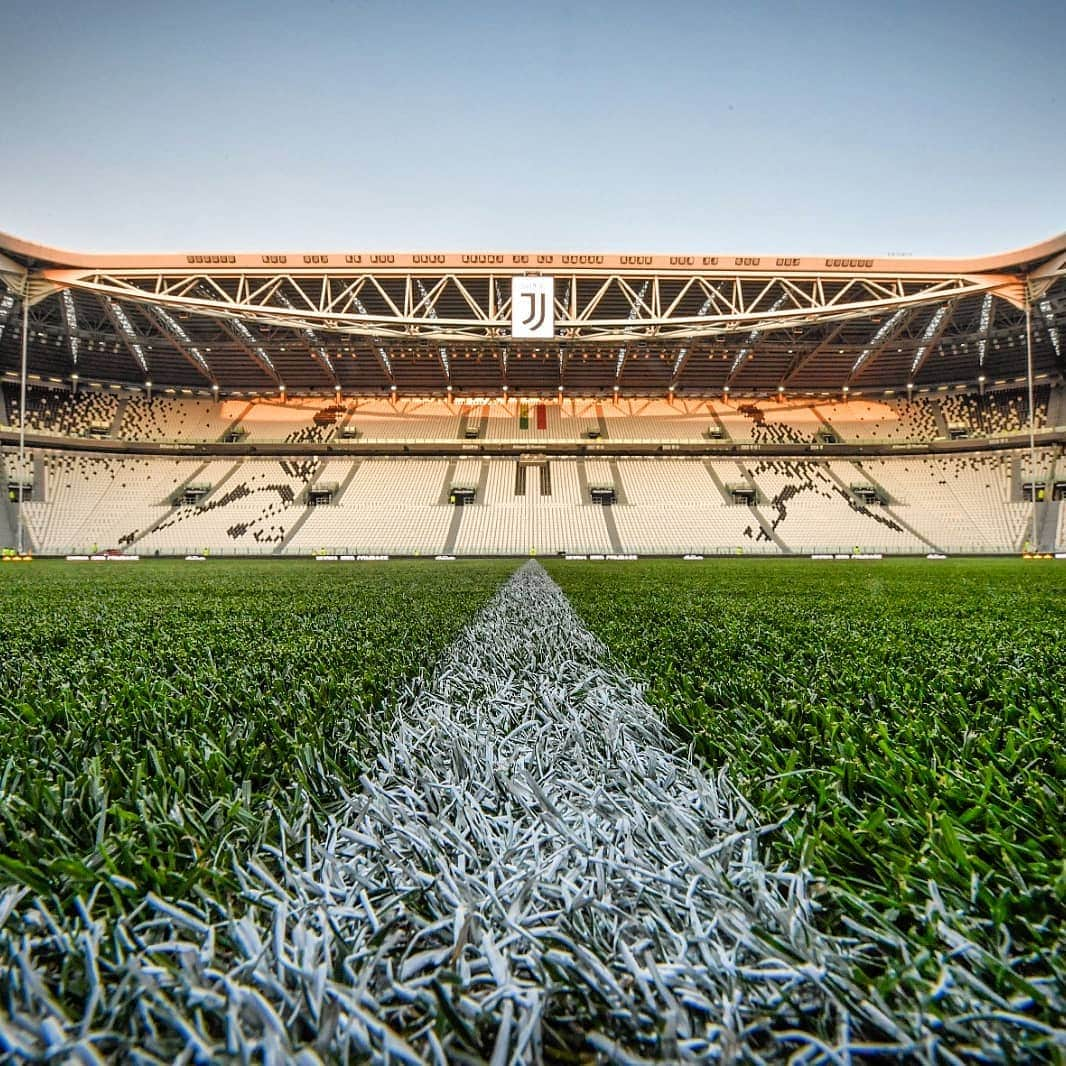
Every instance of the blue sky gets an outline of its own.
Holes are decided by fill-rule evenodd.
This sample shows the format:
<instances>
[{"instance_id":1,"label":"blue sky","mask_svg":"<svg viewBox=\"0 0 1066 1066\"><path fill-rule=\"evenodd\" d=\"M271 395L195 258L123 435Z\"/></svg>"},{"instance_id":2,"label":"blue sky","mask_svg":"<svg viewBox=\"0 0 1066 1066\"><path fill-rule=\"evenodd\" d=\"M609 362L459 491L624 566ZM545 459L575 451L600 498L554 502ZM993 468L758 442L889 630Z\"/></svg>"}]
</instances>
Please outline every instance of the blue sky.
<instances>
[{"instance_id":1,"label":"blue sky","mask_svg":"<svg viewBox=\"0 0 1066 1066\"><path fill-rule=\"evenodd\" d=\"M547 250L551 251L972 254L1026 245L1066 229L1066 138L1062 131L1066 3L694 3L614 2L280 3L36 2L6 0L0 6L0 59L5 97L0 119L0 230L79 250Z\"/></svg>"}]
</instances>

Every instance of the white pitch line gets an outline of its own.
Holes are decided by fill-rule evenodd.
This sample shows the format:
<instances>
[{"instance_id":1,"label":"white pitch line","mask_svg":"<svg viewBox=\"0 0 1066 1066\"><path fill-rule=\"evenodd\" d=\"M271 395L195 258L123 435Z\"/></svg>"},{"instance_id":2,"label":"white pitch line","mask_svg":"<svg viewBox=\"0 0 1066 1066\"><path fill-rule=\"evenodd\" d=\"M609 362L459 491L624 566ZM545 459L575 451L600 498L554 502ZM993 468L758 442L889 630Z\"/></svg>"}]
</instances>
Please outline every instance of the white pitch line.
<instances>
[{"instance_id":1,"label":"white pitch line","mask_svg":"<svg viewBox=\"0 0 1066 1066\"><path fill-rule=\"evenodd\" d=\"M889 1018L847 976L869 946L828 936L817 928L806 875L762 865L758 821L724 773L708 775L684 756L634 682L607 664L607 654L538 563L523 566L473 621L432 676L405 696L376 763L328 826L286 826L285 846L240 870L248 905L239 917L149 900L154 913L125 921L105 939L95 923L48 928L36 943L4 941L5 894L0 893L0 950L17 960L11 1020L0 1026L0 1048L87 1050L101 1018L130 1045L161 1057L182 1049L195 1061L223 1057L312 1062L319 1054L379 1062L540 1062L555 1042L614 1061L762 1061L804 1050L809 1061L842 1061L874 1050L849 1035L859 1030L886 1054L930 1055L925 1020ZM105 941L124 945L95 1020L72 1020L46 995L48 952L89 957ZM989 1038L978 1025L970 1039Z\"/></svg>"}]
</instances>

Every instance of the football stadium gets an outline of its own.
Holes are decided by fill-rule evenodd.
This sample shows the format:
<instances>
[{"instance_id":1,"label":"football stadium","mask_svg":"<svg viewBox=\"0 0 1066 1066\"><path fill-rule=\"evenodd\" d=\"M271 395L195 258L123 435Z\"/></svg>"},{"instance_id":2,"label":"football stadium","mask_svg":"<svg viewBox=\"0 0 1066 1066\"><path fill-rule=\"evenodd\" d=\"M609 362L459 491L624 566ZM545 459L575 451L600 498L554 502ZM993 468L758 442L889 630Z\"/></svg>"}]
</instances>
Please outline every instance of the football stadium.
<instances>
[{"instance_id":1,"label":"football stadium","mask_svg":"<svg viewBox=\"0 0 1066 1066\"><path fill-rule=\"evenodd\" d=\"M1061 211L1066 144L1057 129L1066 10L1050 4L635 3L450 4L7 2L0 37L5 93L0 231L0 1063L460 1066L911 1066L1063 1066L1066 1055L1066 238Z\"/></svg>"},{"instance_id":2,"label":"football stadium","mask_svg":"<svg viewBox=\"0 0 1066 1066\"><path fill-rule=\"evenodd\" d=\"M547 254L203 253L163 256L83 256L0 236L2 397L6 760L0 796L0 958L7 969L1 1046L16 1059L144 1056L141 1061L607 1062L1051 1059L1063 1049L1063 605L1066 600L1066 235L1020 251L969 260Z\"/></svg>"},{"instance_id":3,"label":"football stadium","mask_svg":"<svg viewBox=\"0 0 1066 1066\"><path fill-rule=\"evenodd\" d=\"M54 556L312 555L328 559L368 556L676 556L736 554L1017 554L1066 548L1066 464L1060 459L1066 424L1066 235L1017 252L962 261L831 257L502 254L283 253L98 256L62 252L0 235L5 295L0 303L1 438L8 500L0 537L23 552Z\"/></svg>"}]
</instances>

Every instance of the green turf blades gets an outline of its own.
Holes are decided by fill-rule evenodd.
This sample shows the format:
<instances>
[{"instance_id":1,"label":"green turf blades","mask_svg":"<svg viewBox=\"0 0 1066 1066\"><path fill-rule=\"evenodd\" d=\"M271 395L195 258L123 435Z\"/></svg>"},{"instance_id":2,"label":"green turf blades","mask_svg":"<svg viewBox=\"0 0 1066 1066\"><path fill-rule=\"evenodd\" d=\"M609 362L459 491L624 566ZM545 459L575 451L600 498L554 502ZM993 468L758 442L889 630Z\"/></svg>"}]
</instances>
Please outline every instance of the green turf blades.
<instances>
[{"instance_id":1,"label":"green turf blades","mask_svg":"<svg viewBox=\"0 0 1066 1066\"><path fill-rule=\"evenodd\" d=\"M1021 1010L1036 1026L1004 1026L1006 1047L1049 1048L1040 1025L1062 1026L1064 958L1064 857L1066 661L1060 651L1066 628L1066 571L1015 561L840 563L834 570L802 561L643 562L613 569L577 563L547 564L585 619L624 664L646 680L649 696L712 763L727 762L763 818L791 817L770 854L790 862L797 849L825 880L832 911L892 946L865 966L862 978L875 993L898 1002L928 1001L931 1012L948 1011L942 991L952 949L972 959L1000 1000L1000 1011Z\"/></svg>"},{"instance_id":2,"label":"green turf blades","mask_svg":"<svg viewBox=\"0 0 1066 1066\"><path fill-rule=\"evenodd\" d=\"M46 562L5 574L0 589L0 830L0 881L20 882L53 896L60 909L101 882L118 906L126 883L179 898L201 885L222 894L233 890L232 861L275 830L277 813L294 816L307 798L321 807L337 800L339 784L353 785L384 727L379 708L421 669L428 668L515 564L460 564L445 570L411 562L326 568L307 562L212 562L207 568L172 562L92 569Z\"/></svg>"}]
</instances>

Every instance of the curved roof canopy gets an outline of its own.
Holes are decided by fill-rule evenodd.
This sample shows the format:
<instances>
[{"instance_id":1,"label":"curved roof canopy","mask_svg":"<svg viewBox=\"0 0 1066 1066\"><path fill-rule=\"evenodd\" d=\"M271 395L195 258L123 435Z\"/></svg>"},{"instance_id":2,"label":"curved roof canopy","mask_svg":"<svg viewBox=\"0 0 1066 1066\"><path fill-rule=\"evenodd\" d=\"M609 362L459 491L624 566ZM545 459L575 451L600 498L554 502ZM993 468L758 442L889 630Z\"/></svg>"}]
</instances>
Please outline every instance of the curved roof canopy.
<instances>
[{"instance_id":1,"label":"curved roof canopy","mask_svg":"<svg viewBox=\"0 0 1066 1066\"><path fill-rule=\"evenodd\" d=\"M29 359L32 372L41 379L167 386L225 393L343 390L347 394L468 395L635 395L800 392L878 391L1015 379L1026 373L1026 311L1030 314L1036 373L1061 376L1066 368L1066 234L1014 252L968 259L863 258L842 256L640 255L525 253L206 252L176 255L84 254L51 249L0 233L0 373L17 370L21 342L21 299L29 305ZM538 337L519 339L511 328L519 319L512 280L533 275L552 279L545 326Z\"/></svg>"}]
</instances>

